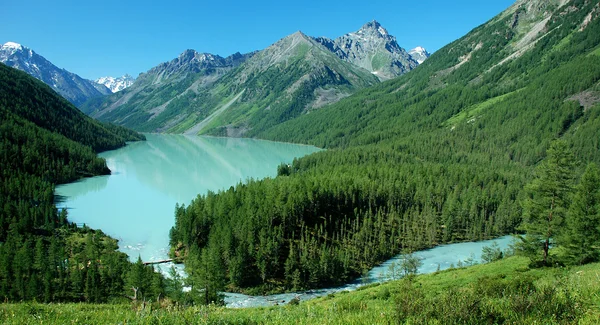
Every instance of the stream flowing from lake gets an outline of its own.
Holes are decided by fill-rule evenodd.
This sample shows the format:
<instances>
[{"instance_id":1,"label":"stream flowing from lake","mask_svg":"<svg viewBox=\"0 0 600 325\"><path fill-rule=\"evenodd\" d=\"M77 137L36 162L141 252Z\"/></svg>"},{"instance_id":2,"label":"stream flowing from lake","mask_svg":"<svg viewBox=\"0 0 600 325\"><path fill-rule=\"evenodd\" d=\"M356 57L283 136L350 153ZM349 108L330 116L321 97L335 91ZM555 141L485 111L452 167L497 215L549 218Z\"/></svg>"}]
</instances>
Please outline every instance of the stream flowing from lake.
<instances>
[{"instance_id":1,"label":"stream flowing from lake","mask_svg":"<svg viewBox=\"0 0 600 325\"><path fill-rule=\"evenodd\" d=\"M373 268L364 277L343 286L333 288L310 290L299 292L272 295L260 296L250 296L241 294L229 293L225 293L225 300L226 306L234 308L257 307L271 306L285 304L289 303L292 299L296 298L303 301L344 291L350 291L355 290L364 285L389 281L398 278L397 268L402 262L402 253ZM460 264L464 265L469 260L473 263L481 263L481 255L483 247L490 246L495 242L502 251L509 250L513 240L513 236L505 236L496 239L474 242L457 243L438 246L431 249L415 252L413 255L422 261L422 265L418 270L419 274L433 273L438 270L444 270Z\"/></svg>"},{"instance_id":2,"label":"stream flowing from lake","mask_svg":"<svg viewBox=\"0 0 600 325\"><path fill-rule=\"evenodd\" d=\"M169 230L174 224L175 204L188 204L199 194L226 189L251 178L258 179L275 176L278 165L321 150L315 147L250 139L217 138L179 135L147 134L147 141L132 143L123 148L99 154L106 160L113 175L89 178L56 187L57 207L67 209L69 221L99 229L119 240L119 249L128 254L133 262L139 257L144 261L156 261L168 258L169 240ZM265 306L284 304L295 298L306 300L342 291L353 290L365 284L390 280L390 265L400 263L401 256L397 256L372 269L365 277L341 287L265 296L250 296L226 292L225 301L227 306L235 308ZM423 262L418 273L428 273L449 268L472 257L475 261L479 261L482 248L494 241L482 241L445 245L415 253ZM512 238L508 236L495 240L503 250L507 248ZM173 264L162 264L160 268L164 273Z\"/></svg>"}]
</instances>

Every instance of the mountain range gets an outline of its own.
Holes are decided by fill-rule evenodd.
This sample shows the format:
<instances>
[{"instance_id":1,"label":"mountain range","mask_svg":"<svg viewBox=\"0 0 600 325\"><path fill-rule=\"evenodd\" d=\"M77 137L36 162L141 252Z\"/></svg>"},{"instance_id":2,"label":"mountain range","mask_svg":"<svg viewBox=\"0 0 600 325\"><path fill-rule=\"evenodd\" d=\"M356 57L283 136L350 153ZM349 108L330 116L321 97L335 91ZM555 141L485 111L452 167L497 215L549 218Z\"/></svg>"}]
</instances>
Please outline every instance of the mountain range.
<instances>
[{"instance_id":1,"label":"mountain range","mask_svg":"<svg viewBox=\"0 0 600 325\"><path fill-rule=\"evenodd\" d=\"M115 123L141 131L238 136L250 136L272 126L335 102L352 94L361 89L400 75L415 68L429 54L422 50L414 59L376 20L366 24L358 31L333 40L322 37L314 38L299 31L282 39L263 50L245 54L238 53L226 58L211 54L187 50L174 60L162 64L140 75L130 88L109 96L90 100L81 107L83 111L98 119Z\"/></svg>"},{"instance_id":2,"label":"mountain range","mask_svg":"<svg viewBox=\"0 0 600 325\"><path fill-rule=\"evenodd\" d=\"M49 85L52 89L75 105L78 106L90 99L107 95L112 92L105 86L83 78L69 71L59 68L43 57L31 49L17 43L11 42L7 42L0 47L0 61L6 65L23 71Z\"/></svg>"},{"instance_id":3,"label":"mountain range","mask_svg":"<svg viewBox=\"0 0 600 325\"><path fill-rule=\"evenodd\" d=\"M438 142L435 138L446 139L447 147L459 152L461 145L455 144L467 138L477 139L464 155L472 157L471 152L476 151L481 155L490 155L490 151L503 151L511 159L532 163L541 159L550 138L572 133L584 134L582 125L577 132L569 128L600 101L598 66L600 36L599 27L600 5L594 1L534 0L520 0L502 13L436 52L415 70L398 78L372 87L328 107L286 122L256 136L268 139L332 147L395 141L395 146L415 148L414 143L420 143L424 148ZM531 135L534 129L545 132L555 132L535 137ZM528 149L516 149L522 141L529 143ZM578 121L590 127L591 120ZM426 135L431 140L415 139Z\"/></svg>"},{"instance_id":4,"label":"mountain range","mask_svg":"<svg viewBox=\"0 0 600 325\"><path fill-rule=\"evenodd\" d=\"M415 68L428 57L429 53L420 47L407 52L377 21L371 21L357 31L332 40L324 37L310 37L298 31L261 51L244 54L237 53L225 58L218 55L187 50L177 58L159 65L142 74L136 79L128 75L121 77L103 77L94 81L83 79L75 74L59 68L32 50L17 43L7 42L0 50L0 61L10 66L24 71L41 80L85 112L100 120L117 123L137 130L158 132L199 133L234 136L251 135L271 126L335 102L352 94L358 90L401 75Z\"/></svg>"}]
</instances>

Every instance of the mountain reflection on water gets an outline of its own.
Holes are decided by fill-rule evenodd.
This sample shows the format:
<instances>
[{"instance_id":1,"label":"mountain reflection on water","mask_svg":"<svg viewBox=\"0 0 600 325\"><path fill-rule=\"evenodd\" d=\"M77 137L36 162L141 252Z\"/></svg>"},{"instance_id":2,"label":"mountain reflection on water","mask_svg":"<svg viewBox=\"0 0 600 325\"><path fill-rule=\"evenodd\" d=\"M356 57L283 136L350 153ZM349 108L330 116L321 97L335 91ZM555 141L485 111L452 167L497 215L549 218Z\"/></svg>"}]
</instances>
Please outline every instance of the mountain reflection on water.
<instances>
[{"instance_id":1,"label":"mountain reflection on water","mask_svg":"<svg viewBox=\"0 0 600 325\"><path fill-rule=\"evenodd\" d=\"M68 209L70 221L100 229L119 240L120 249L128 254L133 261L139 256L145 261L166 259L168 251L168 233L174 222L175 204L187 204L199 194L226 189L250 178L258 179L275 176L278 165L320 150L315 147L249 139L218 138L177 135L147 134L147 141L133 143L117 150L105 152L100 155L105 159L113 175L85 179L56 187L57 205Z\"/></svg>"}]
</instances>

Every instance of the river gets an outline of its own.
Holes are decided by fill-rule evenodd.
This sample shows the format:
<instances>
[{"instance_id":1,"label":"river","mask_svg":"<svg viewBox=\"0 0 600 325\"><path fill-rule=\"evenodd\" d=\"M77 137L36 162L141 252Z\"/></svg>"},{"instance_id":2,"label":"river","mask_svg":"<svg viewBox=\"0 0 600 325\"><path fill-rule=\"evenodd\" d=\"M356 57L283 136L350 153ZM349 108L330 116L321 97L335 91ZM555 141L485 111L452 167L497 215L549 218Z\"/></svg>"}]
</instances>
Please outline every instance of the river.
<instances>
[{"instance_id":1,"label":"river","mask_svg":"<svg viewBox=\"0 0 600 325\"><path fill-rule=\"evenodd\" d=\"M69 221L79 224L86 224L92 228L101 229L107 234L119 240L119 249L128 254L132 262L140 256L143 261L156 261L168 258L169 241L168 234L174 223L174 209L176 204L187 204L199 194L226 189L250 178L258 179L275 176L278 165L320 150L316 147L249 139L216 138L180 135L146 134L147 141L132 143L121 149L101 153L111 171L112 175L87 178L73 183L57 186L55 193L61 199L58 206L67 209ZM268 296L249 296L227 292L225 300L228 307L245 307L268 306L287 303L295 297L305 300L345 290L354 290L365 284L389 280L391 263L399 263L398 256L372 269L364 279L359 279L342 287ZM492 243L492 241L477 242L446 245L415 253L424 262L418 273L428 273L447 268L471 257L478 261L483 247ZM503 250L509 245L510 235L496 240ZM163 272L171 265L163 265Z\"/></svg>"},{"instance_id":2,"label":"river","mask_svg":"<svg viewBox=\"0 0 600 325\"><path fill-rule=\"evenodd\" d=\"M390 266L400 264L403 256L399 255L370 270L366 276L346 285L334 288L311 290L300 292L261 296L250 296L241 294L229 293L225 293L225 300L226 306L234 308L257 307L271 306L285 304L289 303L292 299L297 298L303 301L320 297L339 292L355 290L364 285L389 281L397 278L391 270ZM513 236L506 236L495 239L475 242L456 243L438 246L431 249L415 252L414 255L422 261L422 265L418 270L419 274L433 273L438 270L444 270L465 262L470 259L476 263L481 263L481 255L483 247L492 245L495 242L502 251L509 249L513 239Z\"/></svg>"}]
</instances>

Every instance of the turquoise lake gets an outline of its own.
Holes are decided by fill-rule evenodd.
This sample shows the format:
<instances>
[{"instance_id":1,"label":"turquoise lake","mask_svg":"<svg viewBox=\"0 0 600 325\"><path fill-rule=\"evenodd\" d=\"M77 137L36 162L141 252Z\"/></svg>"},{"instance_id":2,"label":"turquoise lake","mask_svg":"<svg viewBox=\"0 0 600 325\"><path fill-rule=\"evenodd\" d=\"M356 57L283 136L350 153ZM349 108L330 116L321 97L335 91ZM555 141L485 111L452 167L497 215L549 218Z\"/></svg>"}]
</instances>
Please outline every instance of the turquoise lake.
<instances>
[{"instance_id":1,"label":"turquoise lake","mask_svg":"<svg viewBox=\"0 0 600 325\"><path fill-rule=\"evenodd\" d=\"M85 224L92 228L101 229L107 234L119 240L119 249L128 254L131 260L135 260L140 256L143 261L155 261L168 258L169 229L174 225L174 210L176 204L188 204L199 194L226 189L250 178L259 179L275 176L278 165L320 150L314 147L249 139L241 139L147 134L147 141L132 143L123 148L99 154L106 160L113 175L89 178L73 183L57 186L55 194L63 199L56 206L68 209L68 219L80 225ZM391 263L399 263L400 255L372 269L364 279L358 279L341 287L265 296L250 296L232 293L225 293L225 304L230 307L244 307L267 306L286 303L295 298L306 300L337 292L356 289L364 284L390 280L388 274ZM423 262L418 273L431 273L438 269L446 269L470 258L479 261L482 248L495 241L503 249L507 249L512 239L510 235L494 240L446 245L415 253ZM171 265L163 265L164 272Z\"/></svg>"},{"instance_id":2,"label":"turquoise lake","mask_svg":"<svg viewBox=\"0 0 600 325\"><path fill-rule=\"evenodd\" d=\"M133 261L140 255L143 261L154 261L168 258L169 229L174 225L174 210L176 204L188 204L199 194L226 189L250 178L259 179L275 176L278 165L320 150L315 147L249 139L216 138L179 135L146 134L147 141L131 143L122 149L101 153L113 175L89 178L73 183L57 186L55 193L63 199L57 206L67 209L69 221L79 224L85 224L92 228L101 229L107 234L119 240L120 250L128 254Z\"/></svg>"}]
</instances>

